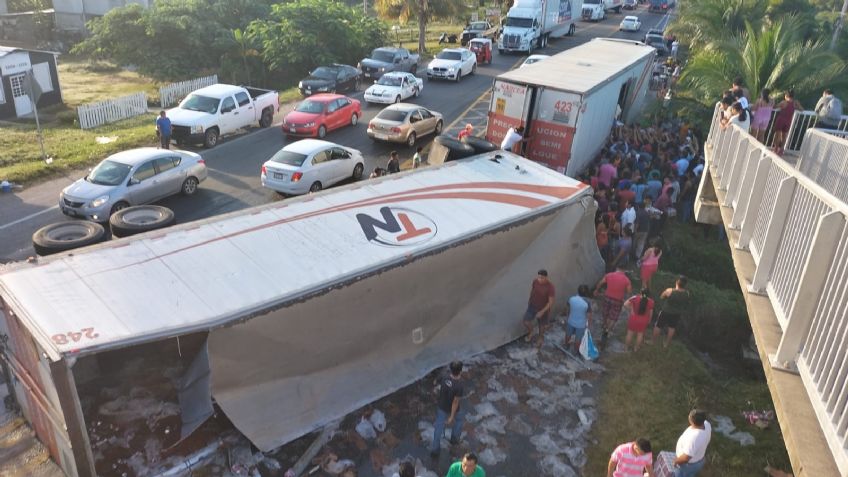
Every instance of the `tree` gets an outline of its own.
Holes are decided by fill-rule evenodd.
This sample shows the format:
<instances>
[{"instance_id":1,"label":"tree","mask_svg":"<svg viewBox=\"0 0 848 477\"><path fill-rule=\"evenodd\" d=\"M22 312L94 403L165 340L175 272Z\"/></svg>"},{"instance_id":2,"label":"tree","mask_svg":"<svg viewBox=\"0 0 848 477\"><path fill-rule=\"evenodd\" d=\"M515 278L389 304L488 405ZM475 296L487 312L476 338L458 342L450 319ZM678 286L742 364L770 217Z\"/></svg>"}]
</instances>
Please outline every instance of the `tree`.
<instances>
[{"instance_id":1,"label":"tree","mask_svg":"<svg viewBox=\"0 0 848 477\"><path fill-rule=\"evenodd\" d=\"M432 19L450 19L461 17L464 12L465 8L461 0L375 0L374 7L379 16L385 19L397 19L400 23L405 24L412 18L417 18L419 32L418 45L419 54L425 53L426 31L426 25Z\"/></svg>"},{"instance_id":2,"label":"tree","mask_svg":"<svg viewBox=\"0 0 848 477\"><path fill-rule=\"evenodd\" d=\"M705 104L714 103L729 86L735 76L743 77L752 95L759 93L764 87L776 92L794 89L796 97L809 99L818 96L823 88L844 86L846 81L846 63L838 56L829 51L822 40L804 40L799 33L799 19L792 15L763 26L758 30L748 22L744 32L712 43L695 53L681 77L681 84L687 97L694 98Z\"/></svg>"},{"instance_id":3,"label":"tree","mask_svg":"<svg viewBox=\"0 0 848 477\"><path fill-rule=\"evenodd\" d=\"M386 32L385 25L375 18L366 16L360 8L353 8L333 0L295 0L291 3L275 4L267 18L254 20L247 29L247 36L260 47L263 60L270 69L281 71L290 79L302 76L304 72L318 65L340 62L353 63L384 42Z\"/></svg>"},{"instance_id":4,"label":"tree","mask_svg":"<svg viewBox=\"0 0 848 477\"><path fill-rule=\"evenodd\" d=\"M698 0L694 1L680 2L678 15L669 27L669 31L689 45L690 49L697 50L704 47L714 41L720 41L731 35L737 35L745 31L747 22L751 22L758 29L766 12L767 5L765 0Z\"/></svg>"}]
</instances>

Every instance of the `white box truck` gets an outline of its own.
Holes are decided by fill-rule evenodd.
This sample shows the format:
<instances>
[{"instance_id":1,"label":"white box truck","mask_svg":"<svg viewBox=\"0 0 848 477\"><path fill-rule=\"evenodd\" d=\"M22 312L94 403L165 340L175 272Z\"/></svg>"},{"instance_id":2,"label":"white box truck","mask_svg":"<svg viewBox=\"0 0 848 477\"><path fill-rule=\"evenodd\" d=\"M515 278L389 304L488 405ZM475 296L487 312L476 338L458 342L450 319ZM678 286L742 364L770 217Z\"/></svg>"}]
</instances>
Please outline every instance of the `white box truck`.
<instances>
[{"instance_id":1,"label":"white box truck","mask_svg":"<svg viewBox=\"0 0 848 477\"><path fill-rule=\"evenodd\" d=\"M486 139L497 144L501 143L508 129L522 124L525 128L524 156L573 177L580 173L594 158L603 146L617 117L623 122L630 122L640 113L650 81L655 49L638 41L603 38L598 38L537 63L501 74L495 79L488 117Z\"/></svg>"},{"instance_id":2,"label":"white box truck","mask_svg":"<svg viewBox=\"0 0 848 477\"><path fill-rule=\"evenodd\" d=\"M582 10L582 0L516 0L514 5L509 9L503 28L503 32L498 39L497 46L499 53L512 52L516 51L529 53L535 48L544 48L551 37L557 38L567 35L573 35Z\"/></svg>"},{"instance_id":3,"label":"white box truck","mask_svg":"<svg viewBox=\"0 0 848 477\"><path fill-rule=\"evenodd\" d=\"M584 20L599 21L605 19L607 11L613 11L617 13L620 13L623 6L623 0L584 0L582 7L582 16Z\"/></svg>"}]
</instances>

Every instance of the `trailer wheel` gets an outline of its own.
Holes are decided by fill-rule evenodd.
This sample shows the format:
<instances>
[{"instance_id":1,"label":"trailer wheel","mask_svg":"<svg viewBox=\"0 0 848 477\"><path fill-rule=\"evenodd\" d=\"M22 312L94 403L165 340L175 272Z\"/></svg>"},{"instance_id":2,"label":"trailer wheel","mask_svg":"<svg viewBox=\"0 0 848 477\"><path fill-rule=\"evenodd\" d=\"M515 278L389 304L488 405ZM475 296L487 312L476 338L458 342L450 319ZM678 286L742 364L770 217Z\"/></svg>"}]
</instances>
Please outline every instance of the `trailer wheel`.
<instances>
[{"instance_id":1,"label":"trailer wheel","mask_svg":"<svg viewBox=\"0 0 848 477\"><path fill-rule=\"evenodd\" d=\"M573 22L570 26L568 33L568 36L573 36L575 32L576 28L576 26Z\"/></svg>"},{"instance_id":2,"label":"trailer wheel","mask_svg":"<svg viewBox=\"0 0 848 477\"><path fill-rule=\"evenodd\" d=\"M38 256L45 256L66 251L101 242L105 237L105 228L98 223L82 220L74 220L48 225L37 230L32 237L33 248Z\"/></svg>"},{"instance_id":3,"label":"trailer wheel","mask_svg":"<svg viewBox=\"0 0 848 477\"><path fill-rule=\"evenodd\" d=\"M484 139L479 137L473 136L466 136L460 141L469 146L471 146L474 150L475 154L480 154L493 151L500 150L500 146Z\"/></svg>"},{"instance_id":4,"label":"trailer wheel","mask_svg":"<svg viewBox=\"0 0 848 477\"><path fill-rule=\"evenodd\" d=\"M111 232L114 237L125 237L163 228L173 225L175 221L175 216L172 210L165 207L153 205L143 205L125 208L112 215L109 220Z\"/></svg>"}]
</instances>

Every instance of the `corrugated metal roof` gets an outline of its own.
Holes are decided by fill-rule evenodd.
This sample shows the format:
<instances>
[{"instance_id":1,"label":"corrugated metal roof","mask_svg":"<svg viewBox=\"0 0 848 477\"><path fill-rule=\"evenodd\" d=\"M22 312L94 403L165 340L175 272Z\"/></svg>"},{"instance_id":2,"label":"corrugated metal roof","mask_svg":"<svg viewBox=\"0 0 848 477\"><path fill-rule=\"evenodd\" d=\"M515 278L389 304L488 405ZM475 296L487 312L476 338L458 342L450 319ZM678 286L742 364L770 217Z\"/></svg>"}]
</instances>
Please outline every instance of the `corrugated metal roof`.
<instances>
[{"instance_id":1,"label":"corrugated metal roof","mask_svg":"<svg viewBox=\"0 0 848 477\"><path fill-rule=\"evenodd\" d=\"M0 45L0 58L1 58L15 52L21 51L32 52L48 53L57 56L60 54L57 52L28 48L4 46Z\"/></svg>"},{"instance_id":2,"label":"corrugated metal roof","mask_svg":"<svg viewBox=\"0 0 848 477\"><path fill-rule=\"evenodd\" d=\"M542 61L498 75L498 79L550 87L579 94L585 94L606 82L613 74L654 54L655 49L636 41L605 38L598 38L555 55Z\"/></svg>"},{"instance_id":3,"label":"corrugated metal roof","mask_svg":"<svg viewBox=\"0 0 848 477\"><path fill-rule=\"evenodd\" d=\"M19 264L0 272L0 293L43 346L57 359L61 354L101 350L217 326L357 276L374 269L399 262L475 234L527 217L529 213L555 208L589 192L587 187L575 180L508 153L499 152L504 156L497 162L488 159L496 153L427 169L358 183L316 195L282 201L133 238L114 241L71 254L40 259L38 264ZM369 223L402 224L402 228L362 226Z\"/></svg>"}]
</instances>

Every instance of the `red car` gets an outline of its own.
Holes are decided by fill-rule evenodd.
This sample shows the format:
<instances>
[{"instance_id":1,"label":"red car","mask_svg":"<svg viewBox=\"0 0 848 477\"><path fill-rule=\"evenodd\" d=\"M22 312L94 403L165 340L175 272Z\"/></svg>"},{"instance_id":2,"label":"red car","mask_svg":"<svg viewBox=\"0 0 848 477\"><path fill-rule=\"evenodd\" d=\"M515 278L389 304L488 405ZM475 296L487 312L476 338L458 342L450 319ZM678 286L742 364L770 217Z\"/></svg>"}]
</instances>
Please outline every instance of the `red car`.
<instances>
[{"instance_id":1,"label":"red car","mask_svg":"<svg viewBox=\"0 0 848 477\"><path fill-rule=\"evenodd\" d=\"M282 125L282 132L287 136L296 136L324 138L328 132L348 125L355 126L362 114L360 101L339 94L316 94L299 103L291 113L287 114Z\"/></svg>"}]
</instances>

